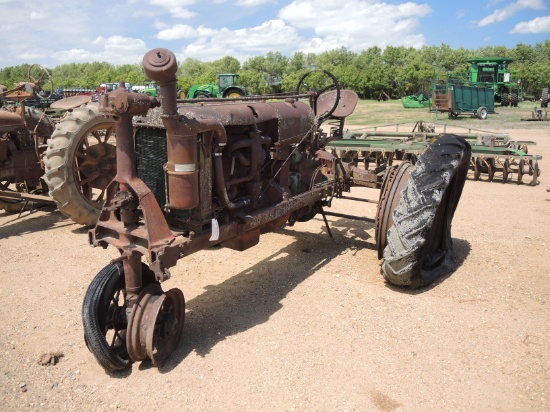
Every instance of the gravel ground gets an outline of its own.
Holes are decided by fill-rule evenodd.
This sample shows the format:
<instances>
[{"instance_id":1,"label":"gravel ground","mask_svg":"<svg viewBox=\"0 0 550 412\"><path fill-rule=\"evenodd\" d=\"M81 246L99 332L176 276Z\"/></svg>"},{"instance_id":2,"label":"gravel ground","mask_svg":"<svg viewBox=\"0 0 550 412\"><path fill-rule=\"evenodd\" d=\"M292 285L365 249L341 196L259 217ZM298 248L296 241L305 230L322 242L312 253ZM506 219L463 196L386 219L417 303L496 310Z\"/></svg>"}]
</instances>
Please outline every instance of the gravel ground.
<instances>
[{"instance_id":1,"label":"gravel ground","mask_svg":"<svg viewBox=\"0 0 550 412\"><path fill-rule=\"evenodd\" d=\"M21 217L0 212L0 238L2 301L0 308L0 410L81 411L134 410L247 411L443 411L550 411L550 194L545 190L550 184L550 125L544 124L536 130L512 130L512 138L537 141L531 152L542 155L540 186L467 181L452 225L457 270L431 286L412 292L387 285L380 274L372 224L330 218L334 239L328 237L321 218L263 236L259 245L244 252L216 248L205 250L180 261L164 288L180 287L187 300L186 324L181 342L168 363L159 369L144 361L122 374L111 375L104 372L84 345L80 311L85 291L95 274L118 254L114 249L90 249L85 230L49 208ZM374 217L374 206L337 200L334 211ZM354 194L376 199L379 192L363 188Z\"/></svg>"}]
</instances>

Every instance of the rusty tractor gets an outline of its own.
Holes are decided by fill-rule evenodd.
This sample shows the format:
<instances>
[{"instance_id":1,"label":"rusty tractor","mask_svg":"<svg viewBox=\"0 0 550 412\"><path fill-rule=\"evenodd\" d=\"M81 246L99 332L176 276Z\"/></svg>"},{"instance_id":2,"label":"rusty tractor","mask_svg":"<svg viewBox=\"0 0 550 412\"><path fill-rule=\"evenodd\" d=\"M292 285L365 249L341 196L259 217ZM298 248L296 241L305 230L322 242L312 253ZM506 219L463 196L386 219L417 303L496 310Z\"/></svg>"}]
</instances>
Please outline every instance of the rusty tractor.
<instances>
[{"instance_id":1,"label":"rusty tractor","mask_svg":"<svg viewBox=\"0 0 550 412\"><path fill-rule=\"evenodd\" d=\"M25 105L29 99L42 99L42 90L48 85L50 96L53 89L50 75L47 70L38 65L31 65L28 73L29 81L18 83L12 90L2 87L1 96L15 104L0 109L0 208L10 212L16 212L40 204L56 204L60 211L77 223L94 226L101 207L105 188L114 176L115 159L114 120L104 117L99 113L97 104L91 103L91 96L80 95L58 100L51 104L49 109L41 110Z\"/></svg>"},{"instance_id":2,"label":"rusty tractor","mask_svg":"<svg viewBox=\"0 0 550 412\"><path fill-rule=\"evenodd\" d=\"M86 344L101 366L111 372L127 369L132 363L150 359L154 365L161 365L176 348L182 333L185 315L185 295L178 289L163 291L161 284L170 277L170 270L180 259L200 250L218 245L241 251L257 245L261 235L286 225L307 221L318 215L324 218L327 232L331 235L327 214L374 223L382 273L389 283L413 288L428 284L454 269L452 257L451 222L463 188L471 155L469 142L456 135L438 135L419 155L415 165L406 160L385 169L367 170L326 150L329 143L341 140L345 118L353 112L358 99L355 92L341 89L336 78L327 72L322 72L327 81L321 87L304 87L317 74L308 73L300 81L295 94L265 99L244 98L212 102L177 103L176 55L165 49L153 49L144 56L143 63L148 77L160 86L162 99L126 90L123 81L115 91L99 96L99 111L115 121L116 147L116 175L106 188L104 204L95 227L88 232L90 245L102 247L114 246L121 255L101 269L87 289L82 306L82 316ZM364 202L369 200L344 195L358 186L382 189L375 217L342 215L326 211L339 197Z\"/></svg>"}]
</instances>

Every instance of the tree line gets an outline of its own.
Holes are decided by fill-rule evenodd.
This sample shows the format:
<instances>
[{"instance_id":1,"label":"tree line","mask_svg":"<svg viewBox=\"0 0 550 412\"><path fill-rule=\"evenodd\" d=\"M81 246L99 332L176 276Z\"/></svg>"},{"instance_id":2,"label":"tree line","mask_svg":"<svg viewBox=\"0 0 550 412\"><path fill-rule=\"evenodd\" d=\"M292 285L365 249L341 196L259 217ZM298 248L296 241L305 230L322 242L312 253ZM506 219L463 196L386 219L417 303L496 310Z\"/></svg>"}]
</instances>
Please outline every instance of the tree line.
<instances>
[{"instance_id":1,"label":"tree line","mask_svg":"<svg viewBox=\"0 0 550 412\"><path fill-rule=\"evenodd\" d=\"M342 87L356 91L361 98L377 98L382 90L394 98L430 89L436 72L467 72L470 66L466 59L477 57L506 57L514 59L510 66L513 80L521 79L525 94L539 95L542 88L550 86L550 39L533 45L519 43L513 48L502 46L485 46L474 50L462 48L454 49L447 45L435 46L425 46L419 49L401 46L389 46L384 49L375 46L358 53L351 51L344 47L318 54L298 52L289 57L277 52L270 52L265 55L252 57L241 64L236 58L229 56L210 62L204 62L190 57L179 63L178 78L178 87L186 92L194 84L215 82L217 73L239 73L241 83L253 94L275 93L294 90L301 76L313 69L327 70L336 76ZM116 66L105 62L63 64L47 70L52 74L54 87L64 88L79 87L95 89L102 83L124 81L134 85L144 85L150 81L145 74L142 64L127 64ZM0 70L0 83L8 87L27 78L30 63L18 66L7 67Z\"/></svg>"}]
</instances>

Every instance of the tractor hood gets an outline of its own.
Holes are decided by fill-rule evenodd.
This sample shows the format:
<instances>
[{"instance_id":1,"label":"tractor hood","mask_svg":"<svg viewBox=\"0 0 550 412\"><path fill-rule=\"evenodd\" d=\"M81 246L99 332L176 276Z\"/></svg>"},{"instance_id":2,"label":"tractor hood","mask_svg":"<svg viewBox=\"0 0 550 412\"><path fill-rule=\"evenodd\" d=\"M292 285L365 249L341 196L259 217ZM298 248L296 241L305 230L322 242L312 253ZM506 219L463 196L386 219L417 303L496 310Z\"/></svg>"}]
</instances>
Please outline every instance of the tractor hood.
<instances>
[{"instance_id":1,"label":"tractor hood","mask_svg":"<svg viewBox=\"0 0 550 412\"><path fill-rule=\"evenodd\" d=\"M258 128L264 132L268 131L263 129L269 128L271 132L275 132L273 128L277 129L274 135L278 136L280 142L291 143L297 143L307 134L313 130L315 119L313 112L308 105L302 102L284 102L261 103L253 102L240 103L202 104L184 105L178 107L178 113L183 123L186 119L197 121L215 119L225 127L236 126L243 126L255 124L265 124ZM146 120L146 124L158 127L164 127L161 118L162 110L157 108L149 110Z\"/></svg>"}]
</instances>

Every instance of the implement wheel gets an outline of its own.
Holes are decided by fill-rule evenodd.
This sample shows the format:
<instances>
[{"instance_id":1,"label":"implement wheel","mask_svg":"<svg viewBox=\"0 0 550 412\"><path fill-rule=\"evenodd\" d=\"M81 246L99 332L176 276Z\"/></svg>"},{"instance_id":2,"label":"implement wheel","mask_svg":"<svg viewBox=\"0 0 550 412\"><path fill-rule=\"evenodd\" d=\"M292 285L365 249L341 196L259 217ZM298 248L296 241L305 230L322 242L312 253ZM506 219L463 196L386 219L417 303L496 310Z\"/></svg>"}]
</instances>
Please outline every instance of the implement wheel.
<instances>
[{"instance_id":1,"label":"implement wheel","mask_svg":"<svg viewBox=\"0 0 550 412\"><path fill-rule=\"evenodd\" d=\"M476 114L477 117L482 120L486 120L488 116L488 111L486 107L484 106L482 106L477 109Z\"/></svg>"},{"instance_id":2,"label":"implement wheel","mask_svg":"<svg viewBox=\"0 0 550 412\"><path fill-rule=\"evenodd\" d=\"M451 228L451 224L466 178L471 155L471 148L468 142L458 136L447 134L437 137L418 158L418 162L410 172L408 180L402 191L399 201L392 213L392 224L387 233L387 244L383 252L382 274L389 283L414 288L429 284L441 276L453 270ZM376 223L381 227L388 226L387 222Z\"/></svg>"},{"instance_id":3,"label":"implement wheel","mask_svg":"<svg viewBox=\"0 0 550 412\"><path fill-rule=\"evenodd\" d=\"M84 300L82 308L82 315L85 341L88 348L96 358L103 368L111 372L123 370L129 367L132 361L128 355L126 341L128 322L126 312L127 306L124 273L122 262L108 265L97 274L88 288ZM143 264L142 269L143 285L156 284L155 275Z\"/></svg>"}]
</instances>

